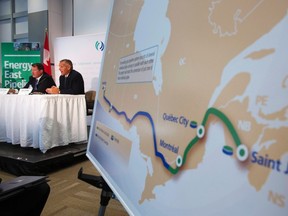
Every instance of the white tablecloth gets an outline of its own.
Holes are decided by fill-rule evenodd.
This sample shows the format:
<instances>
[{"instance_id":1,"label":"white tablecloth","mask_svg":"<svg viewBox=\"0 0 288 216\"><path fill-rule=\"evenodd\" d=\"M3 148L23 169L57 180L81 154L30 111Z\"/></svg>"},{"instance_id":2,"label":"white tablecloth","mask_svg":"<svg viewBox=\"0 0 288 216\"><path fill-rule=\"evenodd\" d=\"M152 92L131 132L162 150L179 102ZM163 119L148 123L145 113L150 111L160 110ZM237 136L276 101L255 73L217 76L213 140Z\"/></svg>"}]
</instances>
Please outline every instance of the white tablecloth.
<instances>
[{"instance_id":1,"label":"white tablecloth","mask_svg":"<svg viewBox=\"0 0 288 216\"><path fill-rule=\"evenodd\" d=\"M23 147L28 147L39 148L44 153L49 149L58 146L63 146L68 144L87 140L86 106L84 95L0 95L0 142L5 142L15 144L19 144Z\"/></svg>"}]
</instances>

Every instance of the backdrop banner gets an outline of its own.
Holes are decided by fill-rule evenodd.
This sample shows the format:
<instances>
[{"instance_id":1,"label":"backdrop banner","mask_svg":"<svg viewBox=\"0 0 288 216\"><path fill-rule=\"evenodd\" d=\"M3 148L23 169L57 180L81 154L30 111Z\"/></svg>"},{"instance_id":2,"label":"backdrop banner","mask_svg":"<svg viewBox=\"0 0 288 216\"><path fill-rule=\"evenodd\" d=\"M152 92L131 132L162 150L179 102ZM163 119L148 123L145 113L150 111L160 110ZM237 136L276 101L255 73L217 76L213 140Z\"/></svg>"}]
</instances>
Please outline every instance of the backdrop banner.
<instances>
[{"instance_id":1,"label":"backdrop banner","mask_svg":"<svg viewBox=\"0 0 288 216\"><path fill-rule=\"evenodd\" d=\"M55 81L57 86L59 86L59 77L61 74L58 68L59 61L63 59L70 59L73 63L73 68L82 74L84 81L85 91L94 90L98 89L98 81L102 59L103 52L105 48L105 42L106 32L89 35L74 36L64 37L60 37L55 39L54 44L54 51L55 73Z\"/></svg>"},{"instance_id":2,"label":"backdrop banner","mask_svg":"<svg viewBox=\"0 0 288 216\"><path fill-rule=\"evenodd\" d=\"M40 42L24 43L16 43L18 42L13 43L9 42L10 43L1 43L2 63L2 87L5 88L21 89L28 81L31 74L31 67L32 63L40 62Z\"/></svg>"}]
</instances>

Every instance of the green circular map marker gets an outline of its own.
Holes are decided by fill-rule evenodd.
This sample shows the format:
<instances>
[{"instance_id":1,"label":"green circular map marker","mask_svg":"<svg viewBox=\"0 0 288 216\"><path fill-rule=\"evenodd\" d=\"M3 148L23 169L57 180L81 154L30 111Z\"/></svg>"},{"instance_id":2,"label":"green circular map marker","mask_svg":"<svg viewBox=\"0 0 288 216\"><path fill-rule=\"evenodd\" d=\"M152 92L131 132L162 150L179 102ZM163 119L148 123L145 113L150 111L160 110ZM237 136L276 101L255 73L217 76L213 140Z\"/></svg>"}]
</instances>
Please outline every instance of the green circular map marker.
<instances>
[{"instance_id":1,"label":"green circular map marker","mask_svg":"<svg viewBox=\"0 0 288 216\"><path fill-rule=\"evenodd\" d=\"M176 163L177 167L181 167L183 162L182 157L183 156L178 155L176 159Z\"/></svg>"},{"instance_id":2,"label":"green circular map marker","mask_svg":"<svg viewBox=\"0 0 288 216\"><path fill-rule=\"evenodd\" d=\"M245 161L248 157L249 154L248 149L246 146L247 145L242 144L238 146L237 149L237 156L238 160L243 161Z\"/></svg>"},{"instance_id":3,"label":"green circular map marker","mask_svg":"<svg viewBox=\"0 0 288 216\"><path fill-rule=\"evenodd\" d=\"M197 128L197 137L201 139L202 138L203 138L205 133L205 129L203 125L199 125Z\"/></svg>"}]
</instances>

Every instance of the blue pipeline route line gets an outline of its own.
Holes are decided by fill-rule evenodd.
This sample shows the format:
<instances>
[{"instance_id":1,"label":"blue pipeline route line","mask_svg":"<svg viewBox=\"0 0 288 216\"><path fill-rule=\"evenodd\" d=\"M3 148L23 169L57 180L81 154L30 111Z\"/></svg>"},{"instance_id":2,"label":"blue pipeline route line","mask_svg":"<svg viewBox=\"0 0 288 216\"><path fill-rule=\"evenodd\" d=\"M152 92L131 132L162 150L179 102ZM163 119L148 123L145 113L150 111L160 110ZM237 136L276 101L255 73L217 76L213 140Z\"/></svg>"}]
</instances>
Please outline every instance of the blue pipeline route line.
<instances>
[{"instance_id":1,"label":"blue pipeline route line","mask_svg":"<svg viewBox=\"0 0 288 216\"><path fill-rule=\"evenodd\" d=\"M155 151L155 155L161 159L164 166L168 171L170 166L168 163L167 163L162 153L158 152L157 147L157 143L156 139L155 128L153 120L151 116L148 112L140 111L138 111L130 120L127 115L124 111L118 111L116 107L112 105L112 103L107 99L105 95L105 91L104 90L103 95L104 99L108 104L110 108L110 109L115 111L117 115L122 116L124 116L127 122L130 124L138 117L136 116L142 116L146 117L149 121L151 125L152 129L154 146Z\"/></svg>"}]
</instances>

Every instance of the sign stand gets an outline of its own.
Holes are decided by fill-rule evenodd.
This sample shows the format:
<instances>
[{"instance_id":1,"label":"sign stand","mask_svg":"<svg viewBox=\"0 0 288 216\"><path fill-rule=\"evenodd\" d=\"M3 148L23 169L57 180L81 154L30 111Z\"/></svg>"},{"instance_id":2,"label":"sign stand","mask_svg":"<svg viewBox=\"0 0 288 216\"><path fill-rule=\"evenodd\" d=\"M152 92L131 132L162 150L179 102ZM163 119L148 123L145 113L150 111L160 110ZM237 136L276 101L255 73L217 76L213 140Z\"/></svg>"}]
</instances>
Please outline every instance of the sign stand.
<instances>
[{"instance_id":1,"label":"sign stand","mask_svg":"<svg viewBox=\"0 0 288 216\"><path fill-rule=\"evenodd\" d=\"M80 168L79 172L78 170L78 179L79 179L85 182L98 188L102 189L100 203L100 207L98 212L98 216L104 216L106 209L107 206L111 198L115 198L115 195L108 185L102 177L103 176L95 176L87 174L83 174L83 168Z\"/></svg>"}]
</instances>

